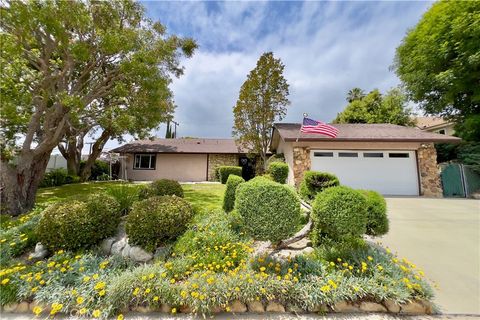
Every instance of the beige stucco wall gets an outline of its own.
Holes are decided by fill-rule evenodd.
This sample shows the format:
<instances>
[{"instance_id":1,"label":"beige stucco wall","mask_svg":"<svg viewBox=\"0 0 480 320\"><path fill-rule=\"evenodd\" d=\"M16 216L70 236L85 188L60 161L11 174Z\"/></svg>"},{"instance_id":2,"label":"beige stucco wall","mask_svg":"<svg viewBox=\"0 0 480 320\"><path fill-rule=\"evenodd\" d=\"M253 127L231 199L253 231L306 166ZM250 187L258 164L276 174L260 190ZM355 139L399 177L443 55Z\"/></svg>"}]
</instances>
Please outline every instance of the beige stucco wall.
<instances>
[{"instance_id":1,"label":"beige stucco wall","mask_svg":"<svg viewBox=\"0 0 480 320\"><path fill-rule=\"evenodd\" d=\"M456 125L452 124L445 124L447 125L437 126L430 128L425 129L423 130L436 133L440 133L441 130L443 130L446 132L443 134L451 136L452 135L455 133L454 126Z\"/></svg>"},{"instance_id":2,"label":"beige stucco wall","mask_svg":"<svg viewBox=\"0 0 480 320\"><path fill-rule=\"evenodd\" d=\"M125 165L126 177L122 177L125 179L137 181L151 181L159 179L171 179L179 181L205 181L207 178L207 154L157 154L156 159L156 166L155 170L133 169L133 164L134 154L125 154L126 158L123 162Z\"/></svg>"}]
</instances>

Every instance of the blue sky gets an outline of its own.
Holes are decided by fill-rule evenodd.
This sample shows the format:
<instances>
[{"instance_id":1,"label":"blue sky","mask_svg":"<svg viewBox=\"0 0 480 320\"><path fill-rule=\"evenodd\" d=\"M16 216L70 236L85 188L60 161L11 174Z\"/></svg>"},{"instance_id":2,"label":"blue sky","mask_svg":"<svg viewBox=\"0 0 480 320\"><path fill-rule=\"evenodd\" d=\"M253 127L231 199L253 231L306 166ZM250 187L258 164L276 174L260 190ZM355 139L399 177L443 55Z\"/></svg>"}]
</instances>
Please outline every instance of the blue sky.
<instances>
[{"instance_id":1,"label":"blue sky","mask_svg":"<svg viewBox=\"0 0 480 320\"><path fill-rule=\"evenodd\" d=\"M430 6L431 2L390 1L372 2L320 2L316 1L268 2L243 1L227 2L143 1L147 15L154 20L158 20L167 27L169 33L192 37L199 43L199 49L191 59L181 61L186 70L183 76L174 80L171 86L177 106L175 118L180 124L178 136L213 137L230 137L233 121L232 108L236 102L240 88L250 70L254 68L258 58L263 52L270 51L285 64L285 76L290 86L290 97L291 102L285 122L299 122L304 111L317 120L330 121L346 106L345 96L350 88L359 87L367 91L377 88L384 91L399 84L398 78L389 68L392 64L395 51L408 29L413 27ZM164 124L156 134L163 138L165 130Z\"/></svg>"}]
</instances>

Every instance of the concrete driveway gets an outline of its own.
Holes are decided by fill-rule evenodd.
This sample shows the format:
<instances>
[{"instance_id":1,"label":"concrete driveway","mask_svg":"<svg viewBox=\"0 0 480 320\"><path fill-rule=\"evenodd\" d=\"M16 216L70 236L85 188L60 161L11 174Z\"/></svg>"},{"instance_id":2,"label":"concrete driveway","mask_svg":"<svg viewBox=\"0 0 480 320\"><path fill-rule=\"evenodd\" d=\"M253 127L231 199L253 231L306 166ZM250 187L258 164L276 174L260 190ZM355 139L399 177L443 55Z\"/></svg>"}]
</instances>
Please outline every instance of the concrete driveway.
<instances>
[{"instance_id":1,"label":"concrete driveway","mask_svg":"<svg viewBox=\"0 0 480 320\"><path fill-rule=\"evenodd\" d=\"M385 236L379 239L382 244L397 252L400 257L404 257L411 261L424 270L426 274L436 285L436 302L444 313L451 314L463 314L480 315L480 200L454 199L406 198L387 198L390 223L390 232Z\"/></svg>"}]
</instances>

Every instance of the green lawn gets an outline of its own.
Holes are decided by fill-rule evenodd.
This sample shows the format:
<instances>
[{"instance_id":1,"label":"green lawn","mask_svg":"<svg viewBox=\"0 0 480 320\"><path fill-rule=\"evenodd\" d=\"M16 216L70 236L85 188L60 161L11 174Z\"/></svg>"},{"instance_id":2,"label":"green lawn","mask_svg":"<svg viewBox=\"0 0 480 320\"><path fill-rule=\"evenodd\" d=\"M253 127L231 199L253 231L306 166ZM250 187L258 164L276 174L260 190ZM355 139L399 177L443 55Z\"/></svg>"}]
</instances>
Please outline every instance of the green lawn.
<instances>
[{"instance_id":1,"label":"green lawn","mask_svg":"<svg viewBox=\"0 0 480 320\"><path fill-rule=\"evenodd\" d=\"M197 210L213 210L222 208L224 191L225 191L225 185L219 184L183 184L182 186L184 190L185 199L191 203L193 207Z\"/></svg>"}]
</instances>

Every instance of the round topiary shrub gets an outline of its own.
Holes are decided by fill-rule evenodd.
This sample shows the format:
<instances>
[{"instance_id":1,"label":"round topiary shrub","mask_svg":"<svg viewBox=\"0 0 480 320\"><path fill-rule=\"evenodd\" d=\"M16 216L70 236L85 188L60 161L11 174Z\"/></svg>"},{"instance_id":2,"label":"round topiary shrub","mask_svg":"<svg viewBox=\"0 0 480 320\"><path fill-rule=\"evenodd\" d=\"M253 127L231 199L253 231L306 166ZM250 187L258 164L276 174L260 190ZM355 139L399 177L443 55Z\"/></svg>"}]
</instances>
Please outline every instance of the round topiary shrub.
<instances>
[{"instance_id":1,"label":"round topiary shrub","mask_svg":"<svg viewBox=\"0 0 480 320\"><path fill-rule=\"evenodd\" d=\"M283 162L271 162L268 167L267 171L269 175L271 175L274 181L283 184L285 184L288 177L289 169L288 164L287 164Z\"/></svg>"},{"instance_id":2,"label":"round topiary shrub","mask_svg":"<svg viewBox=\"0 0 480 320\"><path fill-rule=\"evenodd\" d=\"M226 183L229 176L232 175L242 176L242 167L238 166L220 166L219 168L218 166L218 171L221 183L224 184Z\"/></svg>"},{"instance_id":3,"label":"round topiary shrub","mask_svg":"<svg viewBox=\"0 0 480 320\"><path fill-rule=\"evenodd\" d=\"M291 187L277 183L262 177L257 177L249 181L238 186L236 193L235 210L242 216L245 230L254 238L258 240L269 240L273 242L277 242L288 237L294 233L299 222L300 216L300 202L296 193Z\"/></svg>"},{"instance_id":4,"label":"round topiary shrub","mask_svg":"<svg viewBox=\"0 0 480 320\"><path fill-rule=\"evenodd\" d=\"M139 191L139 199L146 199L150 197L157 196L175 195L175 196L183 198L184 194L181 184L174 180L165 179L161 179L152 182L151 184L142 187Z\"/></svg>"},{"instance_id":5,"label":"round topiary shrub","mask_svg":"<svg viewBox=\"0 0 480 320\"><path fill-rule=\"evenodd\" d=\"M317 194L328 188L340 185L339 179L334 175L329 173L313 171L305 171L304 176L299 188L299 193L302 198L306 201L311 201L315 198Z\"/></svg>"},{"instance_id":6,"label":"round topiary shrub","mask_svg":"<svg viewBox=\"0 0 480 320\"><path fill-rule=\"evenodd\" d=\"M162 196L160 197L152 197L135 203L127 217L126 226L126 232L129 238L130 244L138 245L147 250L152 251L159 246L174 239L183 233L186 229L187 224L193 216L193 210L189 203L185 200L176 196Z\"/></svg>"},{"instance_id":7,"label":"round topiary shrub","mask_svg":"<svg viewBox=\"0 0 480 320\"><path fill-rule=\"evenodd\" d=\"M96 244L101 240L115 234L119 223L121 215L118 204L114 198L105 194L96 194L84 199L78 198L68 199L64 201L56 203L48 207L43 213L36 230L39 241L51 250L65 249L66 250L76 250L89 247Z\"/></svg>"},{"instance_id":8,"label":"round topiary shrub","mask_svg":"<svg viewBox=\"0 0 480 320\"><path fill-rule=\"evenodd\" d=\"M223 204L223 208L225 212L229 212L233 210L235 201L235 193L237 188L240 184L245 182L245 180L241 177L234 175L230 175L227 180L226 187L224 195Z\"/></svg>"},{"instance_id":9,"label":"round topiary shrub","mask_svg":"<svg viewBox=\"0 0 480 320\"><path fill-rule=\"evenodd\" d=\"M367 203L364 196L360 192L345 186L337 186L325 190L316 197L313 203L311 217L314 225L311 235L315 244L319 244L319 240L323 234L332 239L339 240L349 237L357 237L365 234L367 221Z\"/></svg>"},{"instance_id":10,"label":"round topiary shrub","mask_svg":"<svg viewBox=\"0 0 480 320\"><path fill-rule=\"evenodd\" d=\"M366 234L373 236L379 236L388 233L389 227L389 221L387 215L387 207L386 202L382 195L377 192L370 190L359 190L364 196L366 200L367 204L367 217Z\"/></svg>"}]
</instances>

